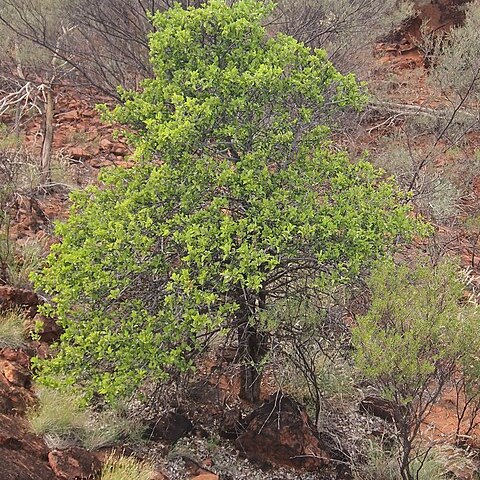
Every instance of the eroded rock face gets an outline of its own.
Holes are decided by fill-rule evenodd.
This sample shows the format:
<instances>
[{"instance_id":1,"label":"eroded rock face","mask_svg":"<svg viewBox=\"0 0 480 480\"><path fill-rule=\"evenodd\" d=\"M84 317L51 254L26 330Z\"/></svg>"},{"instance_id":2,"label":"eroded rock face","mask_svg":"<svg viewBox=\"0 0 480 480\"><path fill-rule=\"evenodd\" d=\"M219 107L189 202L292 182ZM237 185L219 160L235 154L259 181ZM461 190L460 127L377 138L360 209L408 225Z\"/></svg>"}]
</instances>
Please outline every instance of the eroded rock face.
<instances>
[{"instance_id":1,"label":"eroded rock face","mask_svg":"<svg viewBox=\"0 0 480 480\"><path fill-rule=\"evenodd\" d=\"M64 480L78 480L92 478L101 470L101 462L90 452L84 449L73 447L65 450L55 450L48 453L48 458L50 466L58 478Z\"/></svg>"},{"instance_id":2,"label":"eroded rock face","mask_svg":"<svg viewBox=\"0 0 480 480\"><path fill-rule=\"evenodd\" d=\"M312 471L317 471L329 463L330 457L318 438L305 410L302 406L289 397L279 393L272 396L269 401L251 413L245 420L246 430L236 441L236 446L250 461L265 466L276 465Z\"/></svg>"},{"instance_id":3,"label":"eroded rock face","mask_svg":"<svg viewBox=\"0 0 480 480\"><path fill-rule=\"evenodd\" d=\"M28 369L29 363L29 356L22 350L8 349L0 350L0 414L11 415L17 415L25 413L28 407L34 404L34 397L29 388L31 384L31 375Z\"/></svg>"},{"instance_id":4,"label":"eroded rock face","mask_svg":"<svg viewBox=\"0 0 480 480\"><path fill-rule=\"evenodd\" d=\"M40 302L37 294L31 291L8 286L0 286L0 312L20 307L23 309L33 318L37 312L37 308Z\"/></svg>"},{"instance_id":5,"label":"eroded rock face","mask_svg":"<svg viewBox=\"0 0 480 480\"><path fill-rule=\"evenodd\" d=\"M41 438L33 434L28 431L28 426L25 421L17 417L11 417L0 414L0 476L1 480L55 480L56 476L50 467L47 460L48 452L46 445Z\"/></svg>"}]
</instances>

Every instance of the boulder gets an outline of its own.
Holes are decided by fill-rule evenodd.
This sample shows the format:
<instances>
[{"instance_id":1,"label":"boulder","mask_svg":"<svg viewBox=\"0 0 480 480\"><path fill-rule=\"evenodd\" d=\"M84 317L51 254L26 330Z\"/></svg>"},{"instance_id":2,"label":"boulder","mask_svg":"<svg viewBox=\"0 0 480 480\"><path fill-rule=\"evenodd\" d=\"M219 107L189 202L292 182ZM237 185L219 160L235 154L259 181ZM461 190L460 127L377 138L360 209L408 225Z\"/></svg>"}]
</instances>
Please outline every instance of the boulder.
<instances>
[{"instance_id":1,"label":"boulder","mask_svg":"<svg viewBox=\"0 0 480 480\"><path fill-rule=\"evenodd\" d=\"M219 480L219 476L215 474L211 473L203 473L201 474L196 476L191 479L193 480Z\"/></svg>"},{"instance_id":2,"label":"boulder","mask_svg":"<svg viewBox=\"0 0 480 480\"><path fill-rule=\"evenodd\" d=\"M28 319L24 324L24 329L28 335L36 334L39 336L39 340L44 343L50 344L58 340L63 332L63 329L56 323L55 319L41 315L42 314L38 314L32 319Z\"/></svg>"},{"instance_id":3,"label":"boulder","mask_svg":"<svg viewBox=\"0 0 480 480\"><path fill-rule=\"evenodd\" d=\"M398 411L399 411L399 407L393 402L373 395L369 395L364 398L360 403L360 410L364 412L382 419L388 421L393 422Z\"/></svg>"},{"instance_id":4,"label":"boulder","mask_svg":"<svg viewBox=\"0 0 480 480\"><path fill-rule=\"evenodd\" d=\"M10 385L3 375L0 375L0 414L7 415L20 415L25 413L28 407L32 406L34 403L34 396L29 390L21 388L15 388Z\"/></svg>"},{"instance_id":5,"label":"boulder","mask_svg":"<svg viewBox=\"0 0 480 480\"><path fill-rule=\"evenodd\" d=\"M68 152L72 159L78 161L80 161L88 159L92 157L91 153L90 153L86 150L84 148L78 147L71 147Z\"/></svg>"},{"instance_id":6,"label":"boulder","mask_svg":"<svg viewBox=\"0 0 480 480\"><path fill-rule=\"evenodd\" d=\"M244 423L246 428L243 434L239 436L235 443L238 449L251 461L264 467L275 465L311 471L318 471L329 463L330 458L326 448L321 443L304 407L291 398L280 393L276 393L267 402L247 416Z\"/></svg>"},{"instance_id":7,"label":"boulder","mask_svg":"<svg viewBox=\"0 0 480 480\"><path fill-rule=\"evenodd\" d=\"M48 450L43 440L39 437L29 432L27 423L18 417L9 417L4 415L0 415L0 476L1 480L55 480L56 478L54 473L50 467L47 460Z\"/></svg>"},{"instance_id":8,"label":"boulder","mask_svg":"<svg viewBox=\"0 0 480 480\"><path fill-rule=\"evenodd\" d=\"M30 356L25 350L21 349L15 349L7 347L0 350L0 357L11 362L14 362L18 364L27 369L30 368Z\"/></svg>"},{"instance_id":9,"label":"boulder","mask_svg":"<svg viewBox=\"0 0 480 480\"><path fill-rule=\"evenodd\" d=\"M64 450L54 450L47 454L50 466L58 478L64 480L78 480L92 478L101 470L101 463L92 453L84 449L76 447L72 447Z\"/></svg>"}]
</instances>

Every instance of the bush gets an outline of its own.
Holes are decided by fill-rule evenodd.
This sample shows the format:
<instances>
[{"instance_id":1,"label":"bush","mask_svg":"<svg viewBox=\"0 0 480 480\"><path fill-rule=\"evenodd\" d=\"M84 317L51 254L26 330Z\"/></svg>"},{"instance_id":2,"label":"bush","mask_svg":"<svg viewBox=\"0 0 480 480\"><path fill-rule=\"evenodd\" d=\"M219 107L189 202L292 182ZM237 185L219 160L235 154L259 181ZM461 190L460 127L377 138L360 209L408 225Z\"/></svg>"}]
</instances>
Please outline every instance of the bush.
<instances>
[{"instance_id":1,"label":"bush","mask_svg":"<svg viewBox=\"0 0 480 480\"><path fill-rule=\"evenodd\" d=\"M75 194L69 221L57 228L63 242L53 247L47 268L37 277L37 286L53 297L54 302L43 311L56 316L65 330L56 358L40 364L43 382L59 375L111 400L134 391L142 382L167 379L172 372L189 370L207 332L238 330L241 397L254 401L259 399L261 374L256 367L262 362L265 351L264 337L258 332L258 314L266 305L293 294L300 285L308 292L347 282L373 260L384 255L401 239L409 239L419 228L396 185L365 161L351 162L347 155L333 148L328 138L331 115L345 108L360 108L365 102L364 91L351 75L340 75L321 49L312 51L287 35L268 36L262 22L272 9L255 0L239 0L230 7L222 0L211 0L198 9L182 10L179 5L154 17L155 32L150 37L151 58L155 77L144 82L142 91L122 91L123 102L108 117L128 126L137 162L132 169L114 169L103 173L104 186Z\"/></svg>"},{"instance_id":2,"label":"bush","mask_svg":"<svg viewBox=\"0 0 480 480\"><path fill-rule=\"evenodd\" d=\"M0 348L10 347L11 348L18 348L22 346L24 342L24 324L26 317L21 311L16 310L12 310L1 314L0 315Z\"/></svg>"},{"instance_id":3,"label":"bush","mask_svg":"<svg viewBox=\"0 0 480 480\"><path fill-rule=\"evenodd\" d=\"M400 454L398 447L387 449L380 443L375 441L371 441L364 463L354 467L354 480L402 480L402 477L398 462ZM422 455L413 459L411 463L411 469L414 480L445 480L451 477L446 466L449 460L447 455L441 447L434 447L429 449Z\"/></svg>"},{"instance_id":4,"label":"bush","mask_svg":"<svg viewBox=\"0 0 480 480\"><path fill-rule=\"evenodd\" d=\"M307 45L326 49L335 64L342 70L366 70L364 66L368 55L359 55L360 50L372 45L380 37L388 34L414 13L413 3L409 0L288 0L280 0L272 24L278 24L278 29L293 36Z\"/></svg>"},{"instance_id":5,"label":"bush","mask_svg":"<svg viewBox=\"0 0 480 480\"><path fill-rule=\"evenodd\" d=\"M471 2L466 11L466 18L463 25L452 29L446 37L439 39L436 44L431 47L431 62L433 66L431 77L434 83L439 86L444 92L454 97L465 98L460 105L469 105L474 108L480 94L480 65L478 61L480 53L480 5L476 2Z\"/></svg>"},{"instance_id":6,"label":"bush","mask_svg":"<svg viewBox=\"0 0 480 480\"><path fill-rule=\"evenodd\" d=\"M142 439L142 435L145 429L144 425L127 417L126 413L116 410L106 410L99 413L92 413L86 429L81 433L81 441L83 446L90 450L94 450L109 446L113 446L123 440L128 440L138 444Z\"/></svg>"},{"instance_id":7,"label":"bush","mask_svg":"<svg viewBox=\"0 0 480 480\"><path fill-rule=\"evenodd\" d=\"M106 461L102 469L100 480L151 480L151 479L155 472L153 466L146 462L141 462L132 457L117 457L113 453Z\"/></svg>"},{"instance_id":8,"label":"bush","mask_svg":"<svg viewBox=\"0 0 480 480\"><path fill-rule=\"evenodd\" d=\"M361 372L388 398L394 401L398 407L395 417L401 449L400 463L402 479L414 479L412 459L413 443L430 408L438 399L453 377L461 360L477 354L476 343L469 342L470 335L480 336L479 310L473 305L460 305L465 286L454 264L446 262L433 266L421 264L412 269L389 261L381 264L373 273L369 283L372 296L371 309L367 314L357 319L357 324L352 331L356 363Z\"/></svg>"}]
</instances>

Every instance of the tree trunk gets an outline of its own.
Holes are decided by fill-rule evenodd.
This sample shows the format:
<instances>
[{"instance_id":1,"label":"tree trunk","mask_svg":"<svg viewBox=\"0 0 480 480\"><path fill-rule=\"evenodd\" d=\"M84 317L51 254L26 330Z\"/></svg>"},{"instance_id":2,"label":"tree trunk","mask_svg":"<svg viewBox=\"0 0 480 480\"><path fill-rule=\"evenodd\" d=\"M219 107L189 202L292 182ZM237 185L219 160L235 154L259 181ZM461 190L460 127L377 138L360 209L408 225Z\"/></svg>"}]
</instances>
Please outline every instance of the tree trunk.
<instances>
[{"instance_id":1,"label":"tree trunk","mask_svg":"<svg viewBox=\"0 0 480 480\"><path fill-rule=\"evenodd\" d=\"M237 312L238 338L238 343L240 366L240 398L253 403L260 401L260 390L262 377L262 373L259 367L261 361L266 353L265 344L265 334L261 332L253 325L249 321L256 308L264 308L264 298L260 294L260 300L258 304L253 300L248 304L245 298L242 298L239 309Z\"/></svg>"},{"instance_id":2,"label":"tree trunk","mask_svg":"<svg viewBox=\"0 0 480 480\"><path fill-rule=\"evenodd\" d=\"M240 357L241 364L240 367L240 398L253 403L260 401L260 390L262 375L258 368L262 355L259 355L262 349L262 337L255 328L246 322L238 327L238 334Z\"/></svg>"},{"instance_id":3,"label":"tree trunk","mask_svg":"<svg viewBox=\"0 0 480 480\"><path fill-rule=\"evenodd\" d=\"M54 119L54 95L52 85L46 87L45 92L46 96L45 101L45 108L42 131L43 129L43 139L41 153L41 183L49 183L51 180L51 167L53 143L53 139L54 129L53 125Z\"/></svg>"}]
</instances>

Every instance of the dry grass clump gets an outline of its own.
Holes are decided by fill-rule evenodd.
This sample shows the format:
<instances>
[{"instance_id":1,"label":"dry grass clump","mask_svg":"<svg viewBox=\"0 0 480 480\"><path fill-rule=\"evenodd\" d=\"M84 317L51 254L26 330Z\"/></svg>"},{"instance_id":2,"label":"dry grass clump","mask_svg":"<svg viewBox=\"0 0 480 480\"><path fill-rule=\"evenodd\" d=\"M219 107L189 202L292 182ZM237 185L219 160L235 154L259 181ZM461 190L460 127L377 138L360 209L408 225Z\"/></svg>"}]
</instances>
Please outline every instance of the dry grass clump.
<instances>
[{"instance_id":1,"label":"dry grass clump","mask_svg":"<svg viewBox=\"0 0 480 480\"><path fill-rule=\"evenodd\" d=\"M0 314L0 348L10 347L11 348L18 348L22 346L24 342L24 338L23 334L24 330L23 324L25 320L25 316L20 310L12 310L4 313Z\"/></svg>"},{"instance_id":2,"label":"dry grass clump","mask_svg":"<svg viewBox=\"0 0 480 480\"><path fill-rule=\"evenodd\" d=\"M112 446L127 438L138 442L143 432L143 426L130 419L119 410L107 410L100 413L96 413L83 406L83 398L74 392L65 392L49 388L43 387L38 389L37 393L39 400L38 406L29 410L27 416L35 433L43 436L49 448L64 448L75 445L84 447L90 450L94 450L108 446Z\"/></svg>"},{"instance_id":3,"label":"dry grass clump","mask_svg":"<svg viewBox=\"0 0 480 480\"><path fill-rule=\"evenodd\" d=\"M71 445L81 444L80 439L88 424L89 419L87 413L80 405L80 401L79 397L72 393L68 393L49 388L42 388L37 389L37 394L39 401L38 407L28 410L27 416L35 433L44 436L47 445L51 448L64 448Z\"/></svg>"},{"instance_id":4,"label":"dry grass clump","mask_svg":"<svg viewBox=\"0 0 480 480\"><path fill-rule=\"evenodd\" d=\"M139 461L132 457L116 457L113 453L106 461L102 469L100 480L151 480L155 472L154 468L150 463Z\"/></svg>"}]
</instances>

